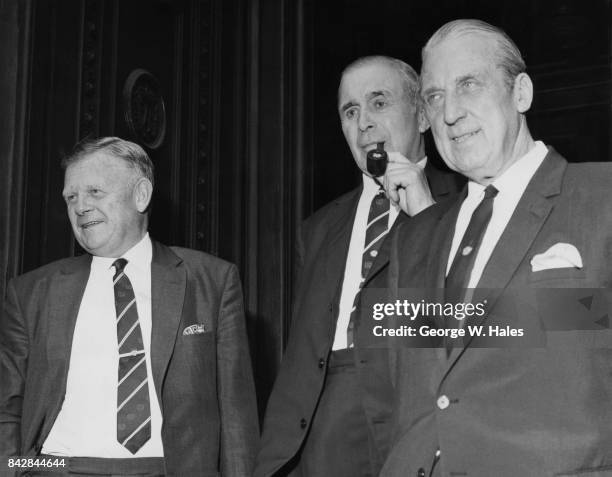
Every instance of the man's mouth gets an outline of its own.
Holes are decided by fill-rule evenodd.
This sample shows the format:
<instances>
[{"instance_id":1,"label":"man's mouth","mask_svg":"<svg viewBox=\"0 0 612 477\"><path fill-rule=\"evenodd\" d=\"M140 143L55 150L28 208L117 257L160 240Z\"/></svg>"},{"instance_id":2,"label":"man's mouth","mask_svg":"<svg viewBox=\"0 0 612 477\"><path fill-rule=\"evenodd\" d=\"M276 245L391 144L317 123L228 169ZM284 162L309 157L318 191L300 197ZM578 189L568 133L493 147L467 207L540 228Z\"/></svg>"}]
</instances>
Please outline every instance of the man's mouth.
<instances>
[{"instance_id":1,"label":"man's mouth","mask_svg":"<svg viewBox=\"0 0 612 477\"><path fill-rule=\"evenodd\" d=\"M364 151L369 152L369 151L377 149L377 145L380 143L385 143L385 141L373 141L375 142L370 142L364 145L360 146Z\"/></svg>"},{"instance_id":2,"label":"man's mouth","mask_svg":"<svg viewBox=\"0 0 612 477\"><path fill-rule=\"evenodd\" d=\"M88 221L88 222L81 224L78 225L83 229L87 229L94 226L99 224L103 222L101 221Z\"/></svg>"},{"instance_id":3,"label":"man's mouth","mask_svg":"<svg viewBox=\"0 0 612 477\"><path fill-rule=\"evenodd\" d=\"M451 137L451 140L456 143L461 143L467 140L480 132L480 129L475 131Z\"/></svg>"}]
</instances>

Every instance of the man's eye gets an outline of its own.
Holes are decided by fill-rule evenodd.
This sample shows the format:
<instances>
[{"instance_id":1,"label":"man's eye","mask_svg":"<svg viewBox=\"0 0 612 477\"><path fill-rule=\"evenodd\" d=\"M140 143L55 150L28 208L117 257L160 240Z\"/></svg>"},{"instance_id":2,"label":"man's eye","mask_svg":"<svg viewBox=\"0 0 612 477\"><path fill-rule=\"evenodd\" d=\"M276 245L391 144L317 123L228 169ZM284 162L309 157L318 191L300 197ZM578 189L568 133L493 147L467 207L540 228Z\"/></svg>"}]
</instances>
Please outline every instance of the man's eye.
<instances>
[{"instance_id":1,"label":"man's eye","mask_svg":"<svg viewBox=\"0 0 612 477\"><path fill-rule=\"evenodd\" d=\"M426 98L426 104L431 107L433 107L439 104L443 96L439 93L435 93L428 95Z\"/></svg>"},{"instance_id":2,"label":"man's eye","mask_svg":"<svg viewBox=\"0 0 612 477\"><path fill-rule=\"evenodd\" d=\"M72 194L64 197L65 201L68 202L72 202L74 201L76 196L73 194Z\"/></svg>"},{"instance_id":3,"label":"man's eye","mask_svg":"<svg viewBox=\"0 0 612 477\"><path fill-rule=\"evenodd\" d=\"M353 108L345 111L345 117L350 120L355 118L357 113L355 109Z\"/></svg>"},{"instance_id":4,"label":"man's eye","mask_svg":"<svg viewBox=\"0 0 612 477\"><path fill-rule=\"evenodd\" d=\"M381 109L385 107L387 103L386 102L385 100L379 99L374 101L374 107L377 109Z\"/></svg>"},{"instance_id":5,"label":"man's eye","mask_svg":"<svg viewBox=\"0 0 612 477\"><path fill-rule=\"evenodd\" d=\"M462 88L465 90L473 90L477 85L477 83L473 80L467 80L462 83Z\"/></svg>"}]
</instances>

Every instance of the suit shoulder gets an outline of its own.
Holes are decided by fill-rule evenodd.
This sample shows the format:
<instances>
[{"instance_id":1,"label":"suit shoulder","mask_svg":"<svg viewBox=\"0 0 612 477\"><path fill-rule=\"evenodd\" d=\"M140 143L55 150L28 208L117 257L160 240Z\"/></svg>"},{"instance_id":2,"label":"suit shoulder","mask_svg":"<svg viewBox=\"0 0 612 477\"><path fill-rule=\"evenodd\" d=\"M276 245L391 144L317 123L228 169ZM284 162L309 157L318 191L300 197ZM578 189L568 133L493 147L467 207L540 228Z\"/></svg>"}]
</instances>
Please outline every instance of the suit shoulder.
<instances>
[{"instance_id":1,"label":"suit shoulder","mask_svg":"<svg viewBox=\"0 0 612 477\"><path fill-rule=\"evenodd\" d=\"M24 273L14 278L13 280L15 284L33 283L47 278L62 270L70 270L86 264L91 258L87 255L81 255L83 256L70 257L61 259L54 261L32 270Z\"/></svg>"},{"instance_id":2,"label":"suit shoulder","mask_svg":"<svg viewBox=\"0 0 612 477\"><path fill-rule=\"evenodd\" d=\"M604 189L609 190L612 179L612 162L586 162L584 163L569 163L568 165L566 177L577 184L592 187L602 186Z\"/></svg>"},{"instance_id":3,"label":"suit shoulder","mask_svg":"<svg viewBox=\"0 0 612 477\"><path fill-rule=\"evenodd\" d=\"M344 194L324 205L303 221L302 226L306 228L314 228L321 224L326 222L334 214L336 207L340 204L346 203L359 198L361 187L358 187Z\"/></svg>"},{"instance_id":4,"label":"suit shoulder","mask_svg":"<svg viewBox=\"0 0 612 477\"><path fill-rule=\"evenodd\" d=\"M181 247L172 246L170 249L187 264L188 267L203 267L207 269L212 269L226 271L232 268L236 268L234 264L230 262L202 251Z\"/></svg>"}]
</instances>

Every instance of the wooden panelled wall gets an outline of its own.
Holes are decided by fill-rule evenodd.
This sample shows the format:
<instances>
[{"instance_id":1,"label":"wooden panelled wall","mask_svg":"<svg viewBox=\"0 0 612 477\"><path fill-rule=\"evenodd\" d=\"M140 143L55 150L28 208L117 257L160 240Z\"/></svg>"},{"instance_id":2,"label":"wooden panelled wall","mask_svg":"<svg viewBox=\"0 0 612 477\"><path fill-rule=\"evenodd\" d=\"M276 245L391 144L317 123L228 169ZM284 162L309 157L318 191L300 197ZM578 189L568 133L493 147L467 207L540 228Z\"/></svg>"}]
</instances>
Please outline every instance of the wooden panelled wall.
<instances>
[{"instance_id":1,"label":"wooden panelled wall","mask_svg":"<svg viewBox=\"0 0 612 477\"><path fill-rule=\"evenodd\" d=\"M315 60L311 77L315 100L312 105L314 122L313 151L325 151L325 160L314 160L315 208L354 186L359 177L349 178L354 168L340 129L336 108L337 80L344 66L358 57L375 54L384 54L403 59L418 71L421 65L420 50L434 31L448 21L460 18L478 18L503 28L518 45L526 60L527 68L535 87L535 100L527 118L534 137L552 145L570 161L609 161L611 152L612 83L611 78L612 36L612 0L594 0L587 2L579 0L457 0L413 1L379 0L373 5L369 0L349 0L313 1L313 56ZM432 142L428 142L427 154L432 161L441 164ZM349 176L346 181L337 181L342 175Z\"/></svg>"},{"instance_id":2,"label":"wooden panelled wall","mask_svg":"<svg viewBox=\"0 0 612 477\"><path fill-rule=\"evenodd\" d=\"M301 217L302 181L308 180L303 139L305 118L302 112L302 2L277 0L255 1L233 0L0 0L3 42L10 63L10 74L0 78L9 102L2 109L3 122L10 119L0 144L5 159L0 163L2 224L0 265L7 278L79 251L73 240L61 194L63 175L58 162L81 137L114 135L138 141L126 124L124 90L131 71L144 69L156 78L165 104L166 122L165 138L158 148L147 148L157 170L151 227L151 235L162 242L204 250L238 264L243 280L249 332L260 401L264 403L280 363L291 297L291 276L294 232Z\"/></svg>"},{"instance_id":3,"label":"wooden panelled wall","mask_svg":"<svg viewBox=\"0 0 612 477\"><path fill-rule=\"evenodd\" d=\"M341 133L336 110L337 85L342 67L357 57L373 53L400 57L419 69L421 47L435 29L449 19L471 17L483 18L506 29L524 53L535 87L535 101L528 120L535 136L553 145L571 161L609 160L611 149L611 0L595 0L587 5L579 0L438 0L434 2L341 0L0 0L0 54L5 66L0 73L0 265L0 292L4 290L6 278L76 252L61 197L62 177L58 162L77 140L89 134L132 137L126 123L123 92L128 75L137 68L148 70L157 80L165 103L167 122L164 143L149 152L158 170L151 234L163 242L197 248L237 263L243 280L251 345L260 402L263 407L277 371L288 330L292 282L293 243L299 221L318 207L356 185L360 178ZM430 146L427 155L437 162L435 150Z\"/></svg>"},{"instance_id":4,"label":"wooden panelled wall","mask_svg":"<svg viewBox=\"0 0 612 477\"><path fill-rule=\"evenodd\" d=\"M15 275L21 271L20 251L22 238L20 225L23 214L22 207L23 202L22 181L25 163L24 140L25 108L25 97L26 89L29 40L30 6L28 2L21 2L17 0L7 1L0 1L0 56L3 66L0 70L0 95L2 99L0 109L0 298L4 297L4 292L7 279Z\"/></svg>"}]
</instances>

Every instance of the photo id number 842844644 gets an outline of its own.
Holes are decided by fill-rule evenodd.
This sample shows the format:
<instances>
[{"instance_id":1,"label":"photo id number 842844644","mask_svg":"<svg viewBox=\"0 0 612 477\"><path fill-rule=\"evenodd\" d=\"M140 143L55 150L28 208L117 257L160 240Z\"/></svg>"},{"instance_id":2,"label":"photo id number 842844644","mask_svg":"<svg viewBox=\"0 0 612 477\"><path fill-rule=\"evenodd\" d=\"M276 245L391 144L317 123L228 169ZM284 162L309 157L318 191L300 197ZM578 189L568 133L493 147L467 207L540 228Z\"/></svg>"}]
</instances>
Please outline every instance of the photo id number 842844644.
<instances>
[{"instance_id":1,"label":"photo id number 842844644","mask_svg":"<svg viewBox=\"0 0 612 477\"><path fill-rule=\"evenodd\" d=\"M6 462L6 466L11 469L26 469L30 470L35 469L43 469L50 470L56 468L64 468L66 464L65 459L60 457L56 458L42 457L9 457Z\"/></svg>"}]
</instances>

